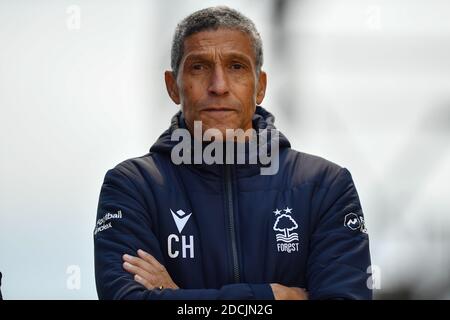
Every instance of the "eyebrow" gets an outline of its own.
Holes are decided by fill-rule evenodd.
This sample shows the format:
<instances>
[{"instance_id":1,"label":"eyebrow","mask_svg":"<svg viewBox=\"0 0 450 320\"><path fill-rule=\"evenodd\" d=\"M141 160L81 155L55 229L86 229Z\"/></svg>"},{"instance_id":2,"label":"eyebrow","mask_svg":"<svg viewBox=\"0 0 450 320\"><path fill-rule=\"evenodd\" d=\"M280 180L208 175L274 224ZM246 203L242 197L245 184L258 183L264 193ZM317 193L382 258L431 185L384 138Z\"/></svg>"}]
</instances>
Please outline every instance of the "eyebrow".
<instances>
[{"instance_id":1,"label":"eyebrow","mask_svg":"<svg viewBox=\"0 0 450 320\"><path fill-rule=\"evenodd\" d=\"M234 51L227 53L223 55L228 58L233 58L245 61L247 63L250 65L252 64L251 61L248 56L239 52ZM186 56L185 61L197 60L203 60L208 59L212 55L208 53L193 52L195 53L191 53Z\"/></svg>"}]
</instances>

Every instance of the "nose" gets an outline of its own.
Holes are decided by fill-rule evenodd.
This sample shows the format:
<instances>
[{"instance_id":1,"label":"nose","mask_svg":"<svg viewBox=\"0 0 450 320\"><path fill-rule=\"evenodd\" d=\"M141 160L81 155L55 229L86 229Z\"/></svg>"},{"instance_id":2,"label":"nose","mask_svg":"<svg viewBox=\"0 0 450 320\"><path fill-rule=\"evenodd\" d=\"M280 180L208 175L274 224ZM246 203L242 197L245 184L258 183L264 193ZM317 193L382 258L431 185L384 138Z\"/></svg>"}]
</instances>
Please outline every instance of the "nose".
<instances>
[{"instance_id":1,"label":"nose","mask_svg":"<svg viewBox=\"0 0 450 320\"><path fill-rule=\"evenodd\" d=\"M218 96L227 94L229 90L227 76L223 69L222 65L217 65L214 67L214 71L211 75L210 82L208 89L208 91L210 94Z\"/></svg>"}]
</instances>

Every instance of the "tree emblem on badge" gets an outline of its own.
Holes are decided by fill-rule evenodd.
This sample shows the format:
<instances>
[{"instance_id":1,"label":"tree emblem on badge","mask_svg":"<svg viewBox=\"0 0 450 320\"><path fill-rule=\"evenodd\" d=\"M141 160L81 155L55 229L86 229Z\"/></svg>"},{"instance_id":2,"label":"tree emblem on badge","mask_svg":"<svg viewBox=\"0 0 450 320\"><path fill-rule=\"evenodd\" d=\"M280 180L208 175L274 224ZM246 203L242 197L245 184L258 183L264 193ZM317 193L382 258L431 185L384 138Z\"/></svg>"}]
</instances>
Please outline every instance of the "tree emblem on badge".
<instances>
[{"instance_id":1,"label":"tree emblem on badge","mask_svg":"<svg viewBox=\"0 0 450 320\"><path fill-rule=\"evenodd\" d=\"M289 243L293 241L298 241L298 234L294 232L291 233L291 231L297 229L298 225L294 219L289 215L285 214L282 214L278 216L276 221L273 227L273 230L276 231L283 232L281 233L277 233L276 236L276 240L279 241Z\"/></svg>"}]
</instances>

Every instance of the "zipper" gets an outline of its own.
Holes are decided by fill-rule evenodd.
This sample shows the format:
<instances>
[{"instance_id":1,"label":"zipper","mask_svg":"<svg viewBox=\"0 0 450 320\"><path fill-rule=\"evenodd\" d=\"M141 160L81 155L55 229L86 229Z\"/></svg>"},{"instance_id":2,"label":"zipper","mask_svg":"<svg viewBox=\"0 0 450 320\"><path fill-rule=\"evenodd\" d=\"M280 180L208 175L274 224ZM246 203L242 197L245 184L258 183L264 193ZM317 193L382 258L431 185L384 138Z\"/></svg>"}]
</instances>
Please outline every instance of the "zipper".
<instances>
[{"instance_id":1,"label":"zipper","mask_svg":"<svg viewBox=\"0 0 450 320\"><path fill-rule=\"evenodd\" d=\"M232 174L230 165L224 164L225 178L225 199L228 218L228 229L231 242L232 259L233 271L233 279L235 283L240 283L240 275L238 254L237 245L235 224L235 220L233 206Z\"/></svg>"}]
</instances>

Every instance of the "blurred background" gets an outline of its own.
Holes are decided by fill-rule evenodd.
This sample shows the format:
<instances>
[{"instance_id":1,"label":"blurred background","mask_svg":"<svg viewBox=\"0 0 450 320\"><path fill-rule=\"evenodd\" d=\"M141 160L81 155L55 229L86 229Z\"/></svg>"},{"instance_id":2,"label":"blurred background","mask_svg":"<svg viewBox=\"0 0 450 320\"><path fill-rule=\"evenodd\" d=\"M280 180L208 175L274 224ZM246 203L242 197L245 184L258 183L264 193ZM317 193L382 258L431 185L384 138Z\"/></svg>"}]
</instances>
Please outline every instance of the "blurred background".
<instances>
[{"instance_id":1,"label":"blurred background","mask_svg":"<svg viewBox=\"0 0 450 320\"><path fill-rule=\"evenodd\" d=\"M147 1L103 0L53 1L0 0L0 270L3 274L2 292L5 299L96 299L93 259L93 233L99 191L106 171L125 159L145 154L178 109L168 98L163 79L164 70L169 69L171 40L176 23L195 10L222 3L237 9L254 20L263 38L265 53L264 69L268 72L268 90L263 105L277 116L277 125L297 150L319 155L348 168L352 172L363 206L370 237L376 299L450 299L450 99L450 2L443 0L275 0L204 1L184 0Z\"/></svg>"}]
</instances>

